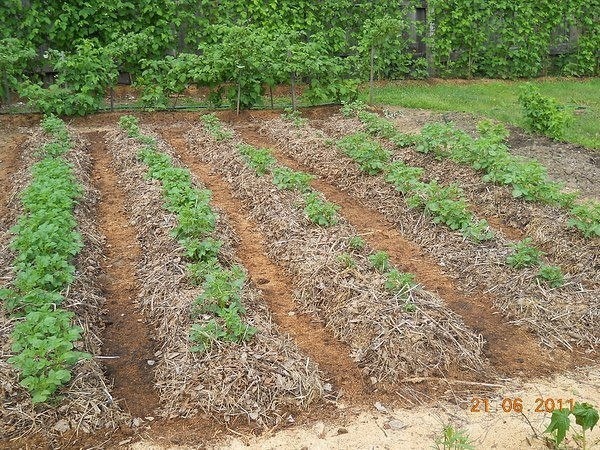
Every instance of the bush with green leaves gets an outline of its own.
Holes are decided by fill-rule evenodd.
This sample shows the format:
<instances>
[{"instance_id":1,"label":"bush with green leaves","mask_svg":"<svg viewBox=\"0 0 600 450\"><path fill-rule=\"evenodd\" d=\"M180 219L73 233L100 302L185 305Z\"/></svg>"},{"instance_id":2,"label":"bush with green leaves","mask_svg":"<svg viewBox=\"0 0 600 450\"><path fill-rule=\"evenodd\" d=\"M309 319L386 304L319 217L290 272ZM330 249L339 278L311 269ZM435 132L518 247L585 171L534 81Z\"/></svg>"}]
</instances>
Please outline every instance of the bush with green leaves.
<instances>
[{"instance_id":1,"label":"bush with green leaves","mask_svg":"<svg viewBox=\"0 0 600 450\"><path fill-rule=\"evenodd\" d=\"M246 311L242 304L242 292L246 277L242 268L237 266L227 269L221 265L219 258L222 242L211 236L215 231L217 216L210 204L212 196L210 190L194 188L190 171L175 166L169 156L156 150L156 143L152 140L153 144L147 144L139 151L138 156L148 167L147 177L160 180L165 201L165 208L177 215L177 226L170 232L184 249L184 254L188 261L188 276L193 283L202 286L202 293L195 301L192 316L197 319L202 317L202 322L192 324L190 331L190 339L194 344L189 350L201 352L209 350L216 341L229 342L242 342L250 339L258 331L241 320ZM124 116L119 122L128 134L140 142L149 142L140 132L138 122ZM221 130L218 118L206 119L217 131Z\"/></svg>"},{"instance_id":2,"label":"bush with green leaves","mask_svg":"<svg viewBox=\"0 0 600 450\"><path fill-rule=\"evenodd\" d=\"M82 236L76 231L77 223L73 211L83 192L75 177L72 166L59 157L71 148L71 141L65 123L54 117L47 117L42 120L42 129L54 138L39 151L45 158L31 166L31 184L22 192L21 197L24 212L11 231L14 235L11 245L16 254L14 261L15 278L9 287L0 290L0 298L11 315L20 319L11 334L13 356L7 360L20 372L21 383L31 394L33 403L45 402L64 384L71 379L71 367L81 360L86 359L91 355L74 350L74 342L79 340L83 331L80 327L73 325L73 314L59 307L64 301L62 293L74 279L75 268L72 262L83 246Z\"/></svg>"},{"instance_id":3,"label":"bush with green leaves","mask_svg":"<svg viewBox=\"0 0 600 450\"><path fill-rule=\"evenodd\" d=\"M529 83L521 87L519 95L519 101L523 110L526 124L531 131L537 132L548 136L555 139L561 139L564 135L566 129L573 121L573 117L572 113L554 99L541 94L538 88Z\"/></svg>"},{"instance_id":4,"label":"bush with green leaves","mask_svg":"<svg viewBox=\"0 0 600 450\"><path fill-rule=\"evenodd\" d=\"M0 81L0 93L3 100L10 102L11 98L11 91L15 90L19 87L23 73L29 63L36 55L34 48L24 41L13 37L0 39L0 74L2 74Z\"/></svg>"}]
</instances>

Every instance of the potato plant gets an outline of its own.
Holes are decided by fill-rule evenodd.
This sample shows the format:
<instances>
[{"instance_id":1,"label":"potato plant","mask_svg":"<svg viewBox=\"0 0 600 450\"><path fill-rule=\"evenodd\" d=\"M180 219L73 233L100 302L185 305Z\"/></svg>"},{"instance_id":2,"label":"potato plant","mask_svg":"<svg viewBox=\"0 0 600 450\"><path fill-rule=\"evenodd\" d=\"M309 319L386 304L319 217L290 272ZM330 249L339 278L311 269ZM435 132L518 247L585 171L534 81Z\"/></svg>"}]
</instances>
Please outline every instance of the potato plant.
<instances>
[{"instance_id":1,"label":"potato plant","mask_svg":"<svg viewBox=\"0 0 600 450\"><path fill-rule=\"evenodd\" d=\"M74 279L75 269L71 260L83 248L82 237L76 230L77 224L73 210L83 190L76 180L71 166L60 157L70 149L71 143L65 123L54 117L47 117L42 122L42 128L54 138L39 151L43 159L32 166L32 180L21 196L24 213L11 231L15 236L10 246L17 253L14 261L15 277L9 288L0 290L0 295L5 307L18 321L11 335L13 356L7 360L20 372L21 383L31 394L33 403L45 402L64 384L71 380L71 367L81 360L89 358L88 354L75 350L74 342L80 339L83 329L72 324L75 315L59 307L64 302L63 292Z\"/></svg>"},{"instance_id":2,"label":"potato plant","mask_svg":"<svg viewBox=\"0 0 600 450\"><path fill-rule=\"evenodd\" d=\"M193 282L202 286L203 293L195 300L191 318L203 320L192 324L190 331L190 339L194 344L189 350L202 352L209 350L216 341L239 342L249 340L258 331L253 327L244 323L242 317L246 313L242 303L241 293L246 280L244 271L239 267L224 268L219 259L219 254L222 243L211 236L214 232L217 216L210 206L211 191L194 188L190 172L186 169L175 167L170 157L158 151L155 141L143 147L138 156L148 167L147 177L159 180L162 186L166 209L177 215L178 225L170 232L183 248L188 262L188 276ZM139 141L142 136L136 120L130 117L123 117L120 121L129 135L135 136ZM206 321L204 316L211 316Z\"/></svg>"}]
</instances>

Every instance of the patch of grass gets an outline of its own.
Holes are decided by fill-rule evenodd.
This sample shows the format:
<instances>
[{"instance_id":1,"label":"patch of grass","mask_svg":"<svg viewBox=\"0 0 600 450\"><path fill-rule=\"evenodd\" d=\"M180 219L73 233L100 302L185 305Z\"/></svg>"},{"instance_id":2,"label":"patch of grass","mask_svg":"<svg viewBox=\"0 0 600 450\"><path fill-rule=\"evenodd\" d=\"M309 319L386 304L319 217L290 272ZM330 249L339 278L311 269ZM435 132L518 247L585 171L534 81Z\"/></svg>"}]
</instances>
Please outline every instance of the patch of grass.
<instances>
[{"instance_id":1,"label":"patch of grass","mask_svg":"<svg viewBox=\"0 0 600 450\"><path fill-rule=\"evenodd\" d=\"M600 78L593 78L580 80L560 78L528 81L493 81L489 80L461 81L449 80L411 81L388 83L375 89L374 98L376 103L414 108L420 108L441 111L456 111L470 113L480 116L492 118L524 128L526 124L518 101L519 87L528 82L538 87L542 95L551 97L575 112L575 122L565 130L563 140L600 150ZM367 98L365 93L363 99Z\"/></svg>"}]
</instances>

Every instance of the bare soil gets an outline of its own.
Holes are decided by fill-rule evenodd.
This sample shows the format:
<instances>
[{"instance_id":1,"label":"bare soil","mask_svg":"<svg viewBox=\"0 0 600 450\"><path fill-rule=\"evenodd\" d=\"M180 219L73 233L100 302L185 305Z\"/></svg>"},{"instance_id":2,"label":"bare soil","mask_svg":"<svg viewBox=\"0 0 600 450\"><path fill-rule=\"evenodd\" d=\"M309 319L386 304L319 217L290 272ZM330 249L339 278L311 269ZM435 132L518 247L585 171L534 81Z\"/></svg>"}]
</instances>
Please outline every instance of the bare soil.
<instances>
[{"instance_id":1,"label":"bare soil","mask_svg":"<svg viewBox=\"0 0 600 450\"><path fill-rule=\"evenodd\" d=\"M141 255L135 232L130 225L124 205L124 195L114 171L111 167L111 160L101 133L91 133L87 135L91 142L90 151L94 161L93 178L101 194L98 210L99 229L106 238L104 251L105 259L102 265L104 294L107 300L104 320L106 327L102 336L104 363L108 375L114 382L113 395L123 408L134 417L152 417L158 404L158 396L153 388L154 384L152 369L148 364L154 357L154 347L148 326L135 306L138 291L135 273L135 266Z\"/></svg>"}]
</instances>

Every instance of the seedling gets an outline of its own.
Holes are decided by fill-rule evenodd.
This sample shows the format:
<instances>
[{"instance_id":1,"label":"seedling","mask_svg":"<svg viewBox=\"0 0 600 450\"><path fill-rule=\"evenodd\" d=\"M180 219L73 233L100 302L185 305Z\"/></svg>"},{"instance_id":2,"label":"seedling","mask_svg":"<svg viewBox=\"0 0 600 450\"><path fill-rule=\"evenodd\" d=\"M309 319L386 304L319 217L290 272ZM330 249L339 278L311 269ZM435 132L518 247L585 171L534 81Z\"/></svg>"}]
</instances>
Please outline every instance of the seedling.
<instances>
[{"instance_id":1,"label":"seedling","mask_svg":"<svg viewBox=\"0 0 600 450\"><path fill-rule=\"evenodd\" d=\"M282 114L282 118L292 122L294 126L299 128L305 125L309 120L301 117L301 112L292 108L286 108Z\"/></svg>"},{"instance_id":2,"label":"seedling","mask_svg":"<svg viewBox=\"0 0 600 450\"><path fill-rule=\"evenodd\" d=\"M449 424L443 428L442 436L435 440L435 449L440 450L474 450L474 447L469 436L466 431L456 428Z\"/></svg>"},{"instance_id":3,"label":"seedling","mask_svg":"<svg viewBox=\"0 0 600 450\"><path fill-rule=\"evenodd\" d=\"M293 170L286 167L276 167L272 170L273 182L279 189L294 190L301 192L307 192L310 188L310 182L315 178L311 175L303 172Z\"/></svg>"},{"instance_id":4,"label":"seedling","mask_svg":"<svg viewBox=\"0 0 600 450\"><path fill-rule=\"evenodd\" d=\"M353 236L349 241L349 245L352 249L357 250L363 250L366 245L366 241L360 236Z\"/></svg>"},{"instance_id":5,"label":"seedling","mask_svg":"<svg viewBox=\"0 0 600 450\"><path fill-rule=\"evenodd\" d=\"M384 251L379 251L369 256L367 256L372 266L377 270L382 273L386 272L390 269L391 265L388 253Z\"/></svg>"},{"instance_id":6,"label":"seedling","mask_svg":"<svg viewBox=\"0 0 600 450\"><path fill-rule=\"evenodd\" d=\"M395 268L391 268L386 274L386 280L385 285L386 289L395 294L404 294L415 284L414 275L410 273L402 272Z\"/></svg>"},{"instance_id":7,"label":"seedling","mask_svg":"<svg viewBox=\"0 0 600 450\"><path fill-rule=\"evenodd\" d=\"M562 286L564 283L564 277L560 268L556 266L542 266L539 271L537 277L544 282L551 288L556 288Z\"/></svg>"},{"instance_id":8,"label":"seedling","mask_svg":"<svg viewBox=\"0 0 600 450\"><path fill-rule=\"evenodd\" d=\"M544 433L551 433L552 437L550 441L554 448L558 448L565 438L567 433L571 426L570 415L572 414L576 420L576 424L580 426L582 430L581 435L575 435L574 440L578 441L583 449L587 449L586 430L593 430L599 419L599 412L591 405L587 403L576 403L571 411L570 408L556 409L552 412L551 421Z\"/></svg>"},{"instance_id":9,"label":"seedling","mask_svg":"<svg viewBox=\"0 0 600 450\"><path fill-rule=\"evenodd\" d=\"M347 268L347 269L356 267L356 262L352 256L348 253L345 252L340 254L336 257L337 261L341 264L343 268Z\"/></svg>"},{"instance_id":10,"label":"seedling","mask_svg":"<svg viewBox=\"0 0 600 450\"><path fill-rule=\"evenodd\" d=\"M390 155L387 151L382 148L380 144L370 139L366 133L360 132L345 137L338 141L337 146L348 156L357 162L363 171L370 175L374 175L382 171L386 168Z\"/></svg>"},{"instance_id":11,"label":"seedling","mask_svg":"<svg viewBox=\"0 0 600 450\"><path fill-rule=\"evenodd\" d=\"M306 205L303 212L306 214L310 221L320 226L327 227L335 224L338 222L337 213L339 206L329 202L324 201L319 198L318 194L313 192L305 196Z\"/></svg>"},{"instance_id":12,"label":"seedling","mask_svg":"<svg viewBox=\"0 0 600 450\"><path fill-rule=\"evenodd\" d=\"M581 204L574 206L571 210L571 214L572 216L568 223L569 227L575 227L587 238L600 236L600 202L590 200L586 203Z\"/></svg>"},{"instance_id":13,"label":"seedling","mask_svg":"<svg viewBox=\"0 0 600 450\"><path fill-rule=\"evenodd\" d=\"M507 264L516 269L527 267L536 266L540 264L543 253L532 245L532 238L526 238L521 241L511 245L511 248L515 251L510 255L506 259Z\"/></svg>"},{"instance_id":14,"label":"seedling","mask_svg":"<svg viewBox=\"0 0 600 450\"><path fill-rule=\"evenodd\" d=\"M256 171L257 174L262 175L270 171L277 161L272 155L269 149L258 149L246 144L238 144L238 150L243 156L247 164Z\"/></svg>"},{"instance_id":15,"label":"seedling","mask_svg":"<svg viewBox=\"0 0 600 450\"><path fill-rule=\"evenodd\" d=\"M231 130L227 130L223 128L221 123L219 120L214 114L210 113L211 114L205 114L200 116L200 119L203 123L208 132L218 141L228 140L233 138L233 133Z\"/></svg>"}]
</instances>

